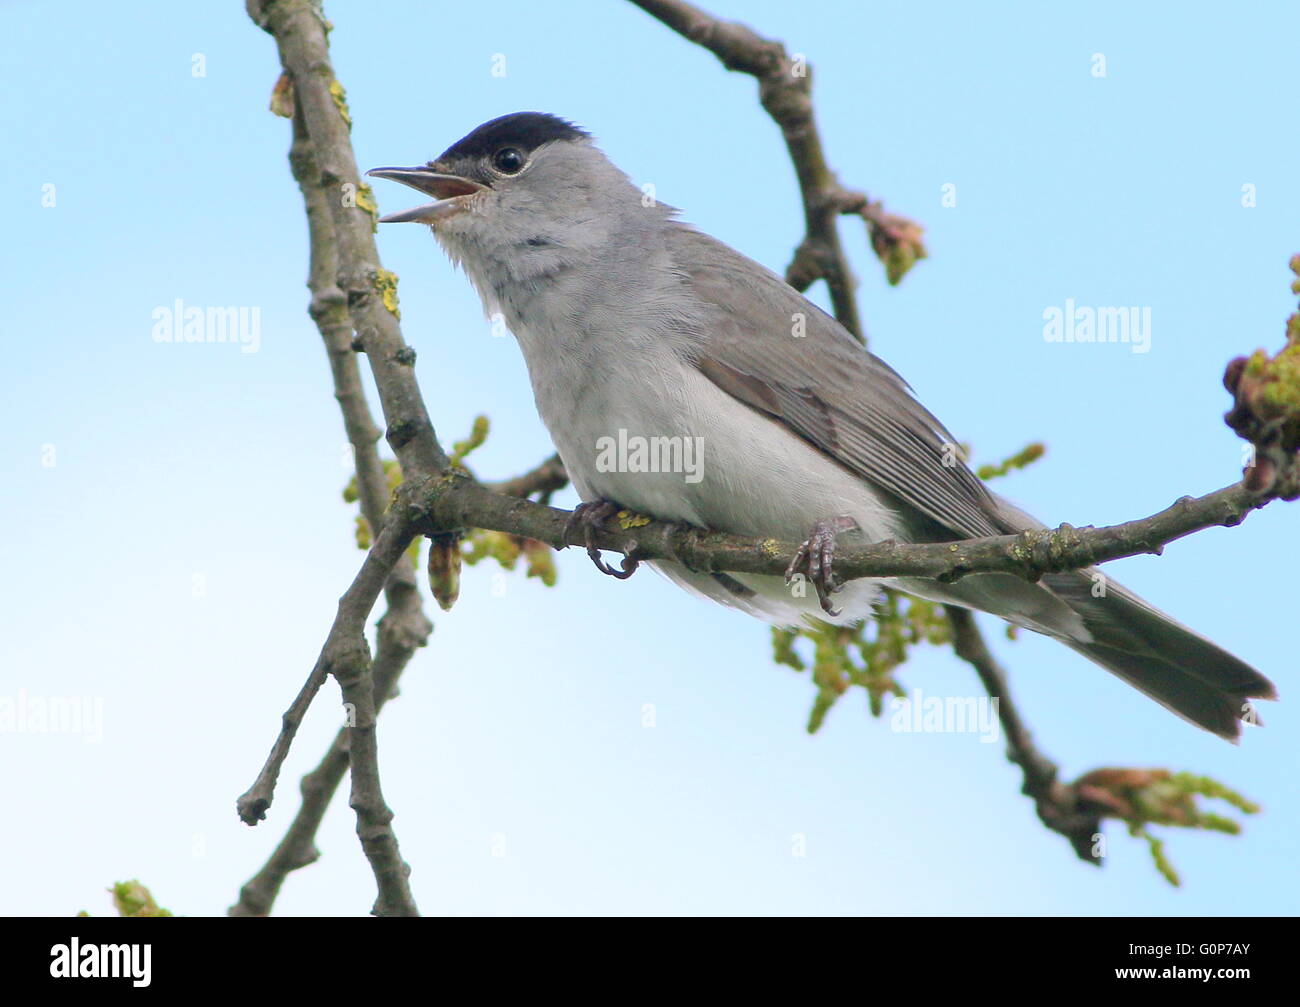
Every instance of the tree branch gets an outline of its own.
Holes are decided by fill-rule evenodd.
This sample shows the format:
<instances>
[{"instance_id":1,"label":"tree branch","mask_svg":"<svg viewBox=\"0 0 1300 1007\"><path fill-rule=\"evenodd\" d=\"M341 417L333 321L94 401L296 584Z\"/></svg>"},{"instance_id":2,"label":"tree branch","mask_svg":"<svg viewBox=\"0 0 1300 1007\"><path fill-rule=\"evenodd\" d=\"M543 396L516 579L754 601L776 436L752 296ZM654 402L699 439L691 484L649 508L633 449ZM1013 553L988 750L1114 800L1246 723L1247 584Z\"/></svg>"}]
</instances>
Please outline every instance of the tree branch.
<instances>
[{"instance_id":1,"label":"tree branch","mask_svg":"<svg viewBox=\"0 0 1300 1007\"><path fill-rule=\"evenodd\" d=\"M369 410L352 341L352 329L345 296L335 282L338 267L333 232L333 222L328 203L332 193L317 169L306 126L294 101L293 138L289 156L292 172L303 194L309 230L310 261L308 286L312 293L309 310L328 352L334 390L355 462L359 499L363 515L372 529L382 529L388 502L388 483L376 446L380 435ZM288 873L312 863L320 856L313 839L349 762L348 728L343 728L316 769L301 780L302 803L282 839L264 866L241 888L239 901L228 910L231 916L268 916ZM372 671L376 710L395 692L396 682L416 649L425 645L433 627L425 614L411 565L398 561L385 583L387 610L379 622L377 652ZM325 676L313 674L308 692L299 696L304 710ZM292 717L292 730L296 731L300 710ZM282 742L286 753L292 733ZM278 775L279 762L272 771Z\"/></svg>"},{"instance_id":2,"label":"tree branch","mask_svg":"<svg viewBox=\"0 0 1300 1007\"><path fill-rule=\"evenodd\" d=\"M419 916L409 885L409 868L400 855L397 838L391 826L393 814L384 800L379 769L376 726L377 704L369 651L363 627L376 598L357 592L356 605L335 641L338 654L330 658L328 668L340 685L345 708L351 716L348 738L351 790L349 803L356 815L358 835L377 882L378 895L372 911L377 916ZM391 521L381 534L381 540L392 532L391 552L381 553L381 561L390 560L390 567L402 561L411 538L409 525L396 526Z\"/></svg>"},{"instance_id":3,"label":"tree branch","mask_svg":"<svg viewBox=\"0 0 1300 1007\"><path fill-rule=\"evenodd\" d=\"M493 491L504 495L525 498L537 493L542 503L548 502L551 495L566 486L570 480L559 456L554 454L534 468L514 478L485 484Z\"/></svg>"},{"instance_id":4,"label":"tree branch","mask_svg":"<svg viewBox=\"0 0 1300 1007\"><path fill-rule=\"evenodd\" d=\"M395 276L382 268L374 239L374 219L362 200L342 198L347 190L358 196L363 190L349 136L350 126L343 88L334 76L329 56L324 17L318 4L307 0L246 0L250 18L275 38L284 72L290 80L310 138L323 185L333 189L337 198L328 199L338 254L338 285L345 295L358 341L368 356L380 396L387 425L386 437L405 471L440 472L449 464L435 436L414 372L415 353L401 338Z\"/></svg>"},{"instance_id":5,"label":"tree branch","mask_svg":"<svg viewBox=\"0 0 1300 1007\"><path fill-rule=\"evenodd\" d=\"M1072 570L1144 553L1159 554L1168 543L1213 526L1234 526L1273 497L1252 493L1239 483L1198 498L1184 497L1155 515L1111 526L1030 530L1018 534L938 543L885 542L844 548L836 554L836 573L845 580L867 577L923 577L948 582L977 573L1010 573L1034 581L1046 573ZM640 559L674 559L695 570L782 576L795 551L795 545L773 539L752 539L656 521L623 512L594 533L597 547ZM569 512L525 500L502 496L464 476L452 475L428 486L415 505L425 513L420 529L427 534L469 527L500 531L535 539L562 549Z\"/></svg>"},{"instance_id":6,"label":"tree branch","mask_svg":"<svg viewBox=\"0 0 1300 1007\"><path fill-rule=\"evenodd\" d=\"M253 785L238 801L239 817L248 824L257 824L270 806L279 772L310 698L328 674L340 683L345 709L349 711L349 738L352 785L351 805L357 816L357 831L376 877L379 893L374 912L378 915L417 915L391 824L392 814L383 801L375 739L375 697L371 681L370 652L364 633L366 620L394 566L401 561L415 534L415 515L400 487L389 517L348 590L340 600L336 618L302 695L311 692L305 702L295 704L296 718L285 715L283 727L266 765Z\"/></svg>"},{"instance_id":7,"label":"tree branch","mask_svg":"<svg viewBox=\"0 0 1300 1007\"><path fill-rule=\"evenodd\" d=\"M414 374L415 352L403 342L398 323L396 276L382 269L373 237L374 219L359 197L363 192L349 138L350 124L343 89L334 76L329 60L325 21L318 4L303 0L246 0L251 19L275 38L282 66L294 96L295 115L305 129L323 198L333 223L332 244L337 250L337 286L344 296L358 347L367 352L387 422L387 439L403 468L408 486L446 470L449 463L436 438ZM291 707L267 764L238 805L241 819L252 824L266 815L280 770L303 713L328 672L336 677L351 715L348 744L352 784L351 805L356 813L358 834L380 890L373 911L379 915L417 915L408 880L380 783L375 722L376 702L364 626L382 586L390 579L415 533L411 513L397 511L400 495L385 519L373 491L374 466L365 459L371 489L363 503L375 540L359 573L340 603L339 613L308 681ZM348 432L362 439L369 433L360 425ZM321 304L322 315L334 313L329 304Z\"/></svg>"},{"instance_id":8,"label":"tree branch","mask_svg":"<svg viewBox=\"0 0 1300 1007\"><path fill-rule=\"evenodd\" d=\"M303 777L300 784L302 803L282 839L265 864L240 890L238 902L229 908L228 916L268 916L283 884L290 872L314 863L320 855L315 843L315 838L326 811L349 764L349 744L350 728L344 727L337 734L332 745L315 768ZM425 616L419 594L413 587L396 600L390 599L388 611L379 623L377 653L371 670L376 711L396 695L397 682L415 648L422 645L411 638L410 626L431 625Z\"/></svg>"},{"instance_id":9,"label":"tree branch","mask_svg":"<svg viewBox=\"0 0 1300 1007\"><path fill-rule=\"evenodd\" d=\"M921 241L921 228L912 221L885 213L881 204L872 201L863 193L845 189L829 166L817 128L812 100L812 67L800 56L790 57L780 42L763 38L744 24L719 19L682 0L632 0L636 5L684 37L712 52L728 70L746 73L757 79L761 104L780 128L796 172L802 198L806 232L787 270L786 281L803 293L818 279L826 280L835 316L852 333L865 343L865 336L854 292L856 281L838 235L835 218L840 214L856 214L866 221L873 248L884 263L891 283L897 283L913 262L926 254Z\"/></svg>"}]
</instances>

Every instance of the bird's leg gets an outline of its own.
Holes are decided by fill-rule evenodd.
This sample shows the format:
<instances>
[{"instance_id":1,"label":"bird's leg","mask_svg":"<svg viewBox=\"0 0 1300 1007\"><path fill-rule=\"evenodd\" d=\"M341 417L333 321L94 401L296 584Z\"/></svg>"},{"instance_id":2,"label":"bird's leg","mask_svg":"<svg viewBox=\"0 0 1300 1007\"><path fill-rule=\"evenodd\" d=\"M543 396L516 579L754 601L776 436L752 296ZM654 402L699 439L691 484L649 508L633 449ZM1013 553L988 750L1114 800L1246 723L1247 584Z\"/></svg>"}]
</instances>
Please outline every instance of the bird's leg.
<instances>
[{"instance_id":1,"label":"bird's leg","mask_svg":"<svg viewBox=\"0 0 1300 1007\"><path fill-rule=\"evenodd\" d=\"M808 537L800 546L784 574L787 585L798 575L805 572L816 590L821 609L831 616L838 616L840 612L832 607L829 596L842 588L843 584L835 580L833 573L833 563L837 532L860 528L855 519L846 515L833 518L818 520L813 526Z\"/></svg>"},{"instance_id":2,"label":"bird's leg","mask_svg":"<svg viewBox=\"0 0 1300 1007\"><path fill-rule=\"evenodd\" d=\"M567 548L579 528L583 533L582 541L591 560L602 573L621 579L628 579L636 570L640 562L630 553L623 559L621 569L616 569L605 562L594 542L594 533L606 519L622 509L620 505L608 500L601 499L594 501L583 501L576 506L565 526L564 539Z\"/></svg>"}]
</instances>

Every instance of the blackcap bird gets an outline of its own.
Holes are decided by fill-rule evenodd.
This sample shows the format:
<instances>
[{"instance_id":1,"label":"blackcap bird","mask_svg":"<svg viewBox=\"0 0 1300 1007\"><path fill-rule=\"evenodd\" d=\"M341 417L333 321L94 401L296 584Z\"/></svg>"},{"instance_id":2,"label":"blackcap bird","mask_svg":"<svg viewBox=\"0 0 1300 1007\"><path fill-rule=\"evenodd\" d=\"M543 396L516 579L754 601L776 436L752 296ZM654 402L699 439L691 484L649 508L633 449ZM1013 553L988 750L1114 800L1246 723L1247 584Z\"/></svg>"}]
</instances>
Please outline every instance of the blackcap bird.
<instances>
[{"instance_id":1,"label":"blackcap bird","mask_svg":"<svg viewBox=\"0 0 1300 1007\"><path fill-rule=\"evenodd\" d=\"M653 564L679 586L777 625L796 625L811 617L845 625L869 617L884 585L942 603L984 611L1063 642L1194 724L1235 740L1242 719L1253 720L1249 698L1275 698L1274 686L1256 670L1093 570L1048 574L1035 584L1010 574L973 575L948 584L916 578L835 582L831 569L837 536L844 542L934 542L1013 533L1043 526L991 491L954 454L954 440L893 369L864 349L840 324L763 266L676 218L677 210L648 198L577 126L551 115L525 111L482 124L426 166L372 169L368 175L399 181L434 198L430 202L380 219L427 223L451 259L465 269L490 316L501 315L525 356L538 410L581 499L578 521L598 522L618 506L659 519L742 535L804 542L786 578L703 572L666 560Z\"/></svg>"}]
</instances>

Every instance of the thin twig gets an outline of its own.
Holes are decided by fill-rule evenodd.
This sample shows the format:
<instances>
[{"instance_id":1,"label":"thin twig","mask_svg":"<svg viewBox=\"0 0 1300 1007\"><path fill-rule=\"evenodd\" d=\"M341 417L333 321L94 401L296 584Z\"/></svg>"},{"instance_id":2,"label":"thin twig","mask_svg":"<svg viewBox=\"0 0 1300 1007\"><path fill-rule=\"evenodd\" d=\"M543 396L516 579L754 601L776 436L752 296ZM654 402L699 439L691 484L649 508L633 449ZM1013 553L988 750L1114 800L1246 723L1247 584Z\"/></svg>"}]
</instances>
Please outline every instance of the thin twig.
<instances>
[{"instance_id":1,"label":"thin twig","mask_svg":"<svg viewBox=\"0 0 1300 1007\"><path fill-rule=\"evenodd\" d=\"M529 471L510 479L484 484L495 492L508 496L529 497L537 493L542 503L548 502L551 495L567 485L570 479L558 454L550 457Z\"/></svg>"},{"instance_id":2,"label":"thin twig","mask_svg":"<svg viewBox=\"0 0 1300 1007\"><path fill-rule=\"evenodd\" d=\"M1011 696L1007 676L989 650L972 613L962 608L945 606L945 611L953 630L954 652L974 668L989 696L996 699L998 716L1006 738L1008 760L1021 768L1023 775L1022 793L1034 800L1039 819L1050 829L1064 836L1070 843L1079 858L1095 865L1100 865L1098 838L1100 834L1102 814L1096 805L1082 798L1074 788L1059 781L1059 768L1037 748Z\"/></svg>"},{"instance_id":3,"label":"thin twig","mask_svg":"<svg viewBox=\"0 0 1300 1007\"><path fill-rule=\"evenodd\" d=\"M251 787L237 799L237 811L241 821L251 826L263 820L272 803L281 769L308 708L328 676L328 670L319 658L306 681L286 712L281 716L281 726L267 759Z\"/></svg>"},{"instance_id":4,"label":"thin twig","mask_svg":"<svg viewBox=\"0 0 1300 1007\"><path fill-rule=\"evenodd\" d=\"M305 686L283 719L281 732L266 763L252 786L236 803L241 820L252 825L263 819L272 802L280 769L311 697L328 675L342 669L352 676L356 664L355 655L358 648L365 648L365 664L369 665L369 652L364 635L365 622L394 566L399 562L416 533L412 513L409 509L403 518L389 520L373 544L352 584L341 598L333 625ZM344 703L356 703L345 695Z\"/></svg>"},{"instance_id":5,"label":"thin twig","mask_svg":"<svg viewBox=\"0 0 1300 1007\"><path fill-rule=\"evenodd\" d=\"M315 838L326 811L349 764L349 727L338 731L333 743L316 768L303 777L300 784L302 802L286 833L264 866L241 888L238 902L228 910L230 916L265 916L269 914L285 880L291 872L314 863L319 856ZM396 695L397 682L417 644L410 636L409 626L429 625L418 593L413 589L396 600L390 599L388 611L379 623L376 655L372 669L376 710Z\"/></svg>"}]
</instances>

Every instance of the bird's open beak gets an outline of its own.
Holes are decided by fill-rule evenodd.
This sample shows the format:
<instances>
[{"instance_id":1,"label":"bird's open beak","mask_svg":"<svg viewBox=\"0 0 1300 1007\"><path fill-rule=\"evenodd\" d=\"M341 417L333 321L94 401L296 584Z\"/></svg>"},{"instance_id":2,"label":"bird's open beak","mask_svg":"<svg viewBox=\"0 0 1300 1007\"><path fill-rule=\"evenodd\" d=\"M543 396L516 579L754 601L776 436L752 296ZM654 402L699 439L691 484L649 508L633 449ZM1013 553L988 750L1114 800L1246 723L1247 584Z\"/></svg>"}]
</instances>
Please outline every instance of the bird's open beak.
<instances>
[{"instance_id":1,"label":"bird's open beak","mask_svg":"<svg viewBox=\"0 0 1300 1007\"><path fill-rule=\"evenodd\" d=\"M384 167L372 169L366 172L367 176L397 181L434 197L436 201L380 217L378 222L420 222L432 224L466 209L466 198L487 188L481 184L461 176L440 173L427 166L405 168L395 167Z\"/></svg>"}]
</instances>

